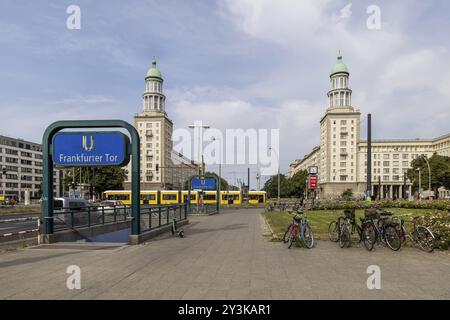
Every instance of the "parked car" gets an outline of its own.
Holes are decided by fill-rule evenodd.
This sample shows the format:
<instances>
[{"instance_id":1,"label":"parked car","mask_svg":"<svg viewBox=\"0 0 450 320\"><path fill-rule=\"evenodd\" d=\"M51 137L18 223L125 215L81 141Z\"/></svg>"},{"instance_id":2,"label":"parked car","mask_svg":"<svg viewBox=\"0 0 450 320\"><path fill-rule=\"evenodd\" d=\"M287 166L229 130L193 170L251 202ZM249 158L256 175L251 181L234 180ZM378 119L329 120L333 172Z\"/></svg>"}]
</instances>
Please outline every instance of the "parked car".
<instances>
[{"instance_id":1,"label":"parked car","mask_svg":"<svg viewBox=\"0 0 450 320\"><path fill-rule=\"evenodd\" d=\"M100 203L98 207L99 212L103 212L108 215L112 215L116 212L116 215L122 215L122 216L126 213L128 217L131 213L131 207L126 205L121 201L117 200L107 200L100 202Z\"/></svg>"},{"instance_id":2,"label":"parked car","mask_svg":"<svg viewBox=\"0 0 450 320\"><path fill-rule=\"evenodd\" d=\"M101 214L99 214L97 207L92 205L89 201L83 199L64 197L55 198L53 203L54 207L54 223L60 225L62 224L71 226L72 224L75 226L84 225L88 224L90 214L90 220L92 224L97 223L101 220Z\"/></svg>"}]
</instances>

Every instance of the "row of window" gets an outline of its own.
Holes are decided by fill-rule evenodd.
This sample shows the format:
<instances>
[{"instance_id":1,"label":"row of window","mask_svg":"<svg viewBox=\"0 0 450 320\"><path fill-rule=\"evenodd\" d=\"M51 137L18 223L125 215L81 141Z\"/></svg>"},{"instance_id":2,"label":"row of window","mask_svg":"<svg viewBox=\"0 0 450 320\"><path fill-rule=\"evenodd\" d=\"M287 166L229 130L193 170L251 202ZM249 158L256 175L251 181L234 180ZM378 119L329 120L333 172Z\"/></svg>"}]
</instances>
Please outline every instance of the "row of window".
<instances>
[{"instance_id":1,"label":"row of window","mask_svg":"<svg viewBox=\"0 0 450 320\"><path fill-rule=\"evenodd\" d=\"M19 158L5 157L5 161L6 163L19 164ZM33 166L33 161L30 160L20 159L20 164L23 165ZM42 162L36 161L34 163L35 166L39 166L42 167ZM3 161L2 157L0 157L0 161Z\"/></svg>"},{"instance_id":2,"label":"row of window","mask_svg":"<svg viewBox=\"0 0 450 320\"><path fill-rule=\"evenodd\" d=\"M0 137L0 145L10 146L12 147L16 147L29 150L42 152L42 147L38 145L31 144L12 140L2 137Z\"/></svg>"},{"instance_id":3,"label":"row of window","mask_svg":"<svg viewBox=\"0 0 450 320\"><path fill-rule=\"evenodd\" d=\"M391 166L391 162L389 161L382 161L384 162L378 161L373 161L373 166L378 166L389 167ZM410 166L410 162L408 161L402 161L401 163L403 167L408 167ZM392 161L392 166L397 167L401 166L400 165L400 161ZM365 161L363 166L367 166L367 161Z\"/></svg>"},{"instance_id":4,"label":"row of window","mask_svg":"<svg viewBox=\"0 0 450 320\"><path fill-rule=\"evenodd\" d=\"M397 160L399 160L401 155L401 158L405 160L410 159L410 154L406 153L400 155L400 154L390 154L387 153L383 154L373 154L373 158L376 159L380 159L382 158L386 160L386 159L390 159L392 155L392 159ZM415 159L415 158L419 157L419 154L412 154L411 157L411 159ZM367 159L367 152L365 155L365 159Z\"/></svg>"},{"instance_id":5,"label":"row of window","mask_svg":"<svg viewBox=\"0 0 450 320\"><path fill-rule=\"evenodd\" d=\"M32 188L39 190L41 186L39 185L41 184L33 184L25 183L21 183L20 186L21 189L34 189ZM13 188L18 189L19 187L19 183L13 182L7 182L6 185L6 189L10 189ZM54 180L54 183L56 183L56 180ZM8 193L11 190L7 190Z\"/></svg>"},{"instance_id":6,"label":"row of window","mask_svg":"<svg viewBox=\"0 0 450 320\"><path fill-rule=\"evenodd\" d=\"M16 174L6 174L6 179L9 180L19 180L19 178L20 177ZM33 176L21 176L21 178L20 180L25 181L33 181ZM42 182L43 178L40 176L34 176L34 181Z\"/></svg>"},{"instance_id":7,"label":"row of window","mask_svg":"<svg viewBox=\"0 0 450 320\"><path fill-rule=\"evenodd\" d=\"M401 178L400 175L391 175L393 176L388 175L384 175L382 176L372 176L372 181L376 182L377 181L381 180L382 181L398 181L402 180L402 176ZM364 180L367 181L367 176L366 177L365 175Z\"/></svg>"}]
</instances>

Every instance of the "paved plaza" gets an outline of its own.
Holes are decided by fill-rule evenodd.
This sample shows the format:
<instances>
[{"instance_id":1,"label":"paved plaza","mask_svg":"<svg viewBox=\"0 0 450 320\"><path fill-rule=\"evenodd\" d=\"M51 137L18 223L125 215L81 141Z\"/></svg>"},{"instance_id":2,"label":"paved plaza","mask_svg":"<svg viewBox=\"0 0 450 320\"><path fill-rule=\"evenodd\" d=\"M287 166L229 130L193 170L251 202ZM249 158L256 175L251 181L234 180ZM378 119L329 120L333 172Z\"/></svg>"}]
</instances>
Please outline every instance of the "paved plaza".
<instances>
[{"instance_id":1,"label":"paved plaza","mask_svg":"<svg viewBox=\"0 0 450 320\"><path fill-rule=\"evenodd\" d=\"M313 250L296 248L289 250L282 243L270 242L263 235L266 229L260 214L261 209L226 210L219 215L190 217L190 225L185 228L186 238L182 239L164 235L142 245L132 246L103 244L99 245L59 245L45 246L0 253L0 299L359 299L450 299L450 256L448 252L437 252L428 254L412 248L405 248L396 253L384 248L378 248L373 252L368 252L363 248L340 249L337 244L326 241L319 241ZM65 268L74 264L81 268L81 290L70 290L65 286L68 275ZM366 282L369 276L366 271L369 265L378 265L381 269L381 290L368 290Z\"/></svg>"}]
</instances>

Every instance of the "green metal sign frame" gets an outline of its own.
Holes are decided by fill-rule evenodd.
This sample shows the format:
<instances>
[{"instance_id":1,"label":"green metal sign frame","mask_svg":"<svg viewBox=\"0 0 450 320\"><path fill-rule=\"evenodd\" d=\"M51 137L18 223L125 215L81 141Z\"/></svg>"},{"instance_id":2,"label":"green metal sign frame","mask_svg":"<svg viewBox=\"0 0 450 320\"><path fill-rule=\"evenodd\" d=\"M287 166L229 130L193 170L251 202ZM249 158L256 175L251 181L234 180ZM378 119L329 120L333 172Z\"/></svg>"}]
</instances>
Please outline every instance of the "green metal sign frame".
<instances>
[{"instance_id":1,"label":"green metal sign frame","mask_svg":"<svg viewBox=\"0 0 450 320\"><path fill-rule=\"evenodd\" d=\"M55 122L48 127L44 133L43 138L43 187L42 210L43 223L42 228L42 234L45 235L53 234L54 230L53 219L54 202L53 199L53 170L54 166L52 153L53 149L52 144L54 135L63 129L84 128L122 128L127 130L131 137L131 142L127 147L127 155L132 155L132 180L131 187L132 193L131 197L132 201L132 218L131 235L140 235L140 140L138 132L132 125L125 121L121 120L70 120L68 121L59 121Z\"/></svg>"},{"instance_id":2,"label":"green metal sign frame","mask_svg":"<svg viewBox=\"0 0 450 320\"><path fill-rule=\"evenodd\" d=\"M220 195L219 180L216 176L207 174L200 177L200 175L195 175L190 177L188 185L188 201L187 199L188 212L190 212L191 208L191 202L190 202L192 186L192 180L197 179L206 179L204 178L214 179L216 182L216 197L217 201L216 206L217 213L219 213L220 207L220 201L221 203ZM198 196L197 200L197 202L199 198Z\"/></svg>"}]
</instances>

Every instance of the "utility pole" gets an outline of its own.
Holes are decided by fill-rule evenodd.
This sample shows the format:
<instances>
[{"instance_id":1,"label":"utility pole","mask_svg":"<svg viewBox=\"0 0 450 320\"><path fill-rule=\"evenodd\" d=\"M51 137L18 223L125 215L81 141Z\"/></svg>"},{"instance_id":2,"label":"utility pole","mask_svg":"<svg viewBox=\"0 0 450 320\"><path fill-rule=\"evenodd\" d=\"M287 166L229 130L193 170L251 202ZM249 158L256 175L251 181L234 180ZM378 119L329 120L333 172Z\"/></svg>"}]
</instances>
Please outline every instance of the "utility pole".
<instances>
[{"instance_id":1,"label":"utility pole","mask_svg":"<svg viewBox=\"0 0 450 320\"><path fill-rule=\"evenodd\" d=\"M259 171L256 175L257 185L257 191L260 191L260 181L261 177Z\"/></svg>"},{"instance_id":2,"label":"utility pole","mask_svg":"<svg viewBox=\"0 0 450 320\"><path fill-rule=\"evenodd\" d=\"M248 180L247 189L247 207L249 204L249 200L250 184L250 168L248 168L247 175L247 182Z\"/></svg>"},{"instance_id":3,"label":"utility pole","mask_svg":"<svg viewBox=\"0 0 450 320\"><path fill-rule=\"evenodd\" d=\"M277 180L278 184L277 197L277 202L279 205L280 201L280 161L279 152L276 151L276 153L278 161L278 175ZM276 150L272 147L269 147L269 150L275 151Z\"/></svg>"},{"instance_id":4,"label":"utility pole","mask_svg":"<svg viewBox=\"0 0 450 320\"><path fill-rule=\"evenodd\" d=\"M213 136L212 138L211 136L211 140L214 141L218 140L220 145L219 160L219 183L218 188L219 194L220 196L221 188L221 171L222 153L222 148L223 148L222 144L222 140L217 138Z\"/></svg>"},{"instance_id":5,"label":"utility pole","mask_svg":"<svg viewBox=\"0 0 450 320\"><path fill-rule=\"evenodd\" d=\"M367 134L367 180L366 195L367 197L371 197L372 184L372 146L371 125L371 115L369 112L367 120L368 121Z\"/></svg>"}]
</instances>

